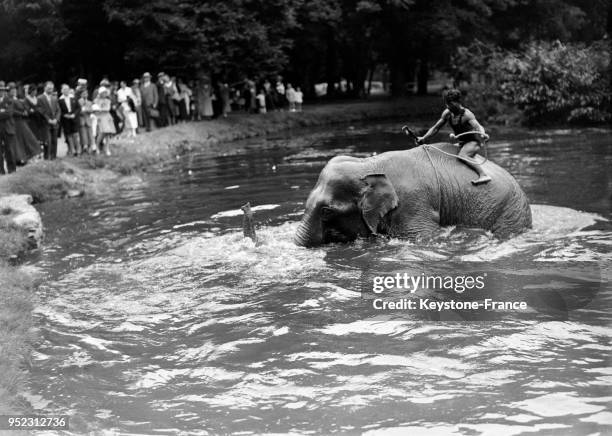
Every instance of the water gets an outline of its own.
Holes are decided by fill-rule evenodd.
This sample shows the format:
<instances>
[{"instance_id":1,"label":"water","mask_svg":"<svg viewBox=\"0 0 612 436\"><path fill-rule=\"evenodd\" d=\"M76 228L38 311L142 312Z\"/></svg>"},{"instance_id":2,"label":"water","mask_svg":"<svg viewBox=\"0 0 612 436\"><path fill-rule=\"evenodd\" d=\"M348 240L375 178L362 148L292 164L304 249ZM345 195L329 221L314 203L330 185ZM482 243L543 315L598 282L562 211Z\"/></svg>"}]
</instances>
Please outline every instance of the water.
<instances>
[{"instance_id":1,"label":"water","mask_svg":"<svg viewBox=\"0 0 612 436\"><path fill-rule=\"evenodd\" d=\"M612 156L608 131L498 132L488 155L515 175L534 204L534 230L502 244L478 230L445 229L437 240L416 245L397 240L360 241L311 249L296 247L291 241L304 202L326 160L339 153L363 156L408 146L393 124L246 141L222 148L226 154L195 153L159 167L157 173L122 181L114 195L54 202L41 206L48 237L38 264L46 278L35 315L40 335L31 363L28 399L35 411L70 415L73 433L172 434L358 433L375 434L585 434L611 431L610 309L609 256L612 228L610 167ZM529 302L529 310L520 312L480 312L471 317L451 311L436 314L425 311L374 311L365 293L370 275L399 272L453 275L470 273L486 275L487 290L494 298ZM248 200L254 207L261 246L242 237L240 206ZM429 291L429 297L449 299L448 292Z\"/></svg>"}]
</instances>

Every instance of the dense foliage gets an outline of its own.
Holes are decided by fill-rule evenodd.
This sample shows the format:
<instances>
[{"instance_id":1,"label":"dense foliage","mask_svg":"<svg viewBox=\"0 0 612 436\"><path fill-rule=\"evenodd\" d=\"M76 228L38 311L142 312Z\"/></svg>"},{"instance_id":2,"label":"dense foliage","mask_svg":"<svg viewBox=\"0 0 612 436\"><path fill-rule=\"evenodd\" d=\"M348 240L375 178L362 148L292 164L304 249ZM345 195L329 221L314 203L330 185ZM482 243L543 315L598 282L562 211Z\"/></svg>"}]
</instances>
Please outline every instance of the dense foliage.
<instances>
[{"instance_id":1,"label":"dense foliage","mask_svg":"<svg viewBox=\"0 0 612 436\"><path fill-rule=\"evenodd\" d=\"M462 65L461 78L467 80L471 101L487 116L497 121L515 122L519 118L528 123L543 122L589 122L600 123L612 120L611 100L612 96L610 51L612 47L608 40L594 42L590 45L555 42L532 42L515 51L504 50L489 44L475 43L468 47L459 48L454 59L456 65Z\"/></svg>"},{"instance_id":2,"label":"dense foliage","mask_svg":"<svg viewBox=\"0 0 612 436\"><path fill-rule=\"evenodd\" d=\"M606 31L609 4L604 0L219 0L0 0L0 70L4 79L40 80L50 77L56 80L72 80L80 76L98 80L103 74L112 78L137 76L146 70L188 76L203 73L234 82L250 77L262 77L281 72L287 80L302 84L306 94L314 92L314 83L347 81L349 95L362 95L364 80L375 74L389 81L393 94L401 94L407 89L406 84L416 82L419 93L426 92L428 79L432 70L452 70L451 60L460 46L468 46L478 38L506 50L517 50L527 41L590 42L604 38Z\"/></svg>"}]
</instances>

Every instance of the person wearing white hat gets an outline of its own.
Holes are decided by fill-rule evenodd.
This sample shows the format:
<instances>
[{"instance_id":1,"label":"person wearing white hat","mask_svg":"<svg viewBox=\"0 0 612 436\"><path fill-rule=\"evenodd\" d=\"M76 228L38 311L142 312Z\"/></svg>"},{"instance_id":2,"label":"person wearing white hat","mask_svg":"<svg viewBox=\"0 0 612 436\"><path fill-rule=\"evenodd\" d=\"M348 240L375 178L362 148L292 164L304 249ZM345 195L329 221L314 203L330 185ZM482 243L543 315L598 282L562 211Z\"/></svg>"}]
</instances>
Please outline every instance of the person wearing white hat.
<instances>
[{"instance_id":1,"label":"person wearing white hat","mask_svg":"<svg viewBox=\"0 0 612 436\"><path fill-rule=\"evenodd\" d=\"M100 86L97 97L94 101L93 108L97 118L97 134L96 141L97 149L101 151L105 151L106 155L110 157L110 148L108 142L109 138L117 132L110 112L111 107L110 92L109 88L104 86Z\"/></svg>"},{"instance_id":2,"label":"person wearing white hat","mask_svg":"<svg viewBox=\"0 0 612 436\"><path fill-rule=\"evenodd\" d=\"M76 98L70 95L70 87L66 84L62 84L61 89L62 94L58 102L62 113L61 122L62 130L68 146L68 155L78 156L81 152L81 148L79 136L79 125L80 111L81 109Z\"/></svg>"},{"instance_id":3,"label":"person wearing white hat","mask_svg":"<svg viewBox=\"0 0 612 436\"><path fill-rule=\"evenodd\" d=\"M94 139L94 119L98 122L96 117L93 113L93 102L88 97L88 93L87 89L83 89L79 94L78 102L81 109L78 122L80 143L83 151L89 153L95 151L96 147Z\"/></svg>"},{"instance_id":4,"label":"person wearing white hat","mask_svg":"<svg viewBox=\"0 0 612 436\"><path fill-rule=\"evenodd\" d=\"M87 91L87 84L88 84L87 80L83 78L79 78L77 81L77 85L75 89L75 96L78 100L80 98L80 94L84 91Z\"/></svg>"},{"instance_id":5,"label":"person wearing white hat","mask_svg":"<svg viewBox=\"0 0 612 436\"><path fill-rule=\"evenodd\" d=\"M138 127L144 126L144 123L142 109L142 96L140 88L140 79L134 79L131 86L132 92L134 99L135 110L137 115L137 121Z\"/></svg>"}]
</instances>

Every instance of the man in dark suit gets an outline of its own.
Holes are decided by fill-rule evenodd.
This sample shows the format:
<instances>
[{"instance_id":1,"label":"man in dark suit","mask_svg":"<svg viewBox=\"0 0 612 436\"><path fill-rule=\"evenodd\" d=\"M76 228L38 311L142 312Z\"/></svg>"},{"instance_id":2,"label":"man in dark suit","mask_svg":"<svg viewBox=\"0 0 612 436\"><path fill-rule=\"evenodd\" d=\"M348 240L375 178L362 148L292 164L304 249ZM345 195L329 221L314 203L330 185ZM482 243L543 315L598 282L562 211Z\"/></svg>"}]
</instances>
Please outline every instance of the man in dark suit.
<instances>
[{"instance_id":1,"label":"man in dark suit","mask_svg":"<svg viewBox=\"0 0 612 436\"><path fill-rule=\"evenodd\" d=\"M160 127L164 127L169 125L169 112L168 97L165 86L166 81L164 72L160 72L158 75L157 87L158 97L158 102L159 118L155 121Z\"/></svg>"},{"instance_id":2,"label":"man in dark suit","mask_svg":"<svg viewBox=\"0 0 612 436\"><path fill-rule=\"evenodd\" d=\"M81 110L78 102L74 96L69 94L72 92L67 84L62 84L61 91L62 96L59 99L59 105L61 112L61 125L68 147L68 155L78 156L81 152L80 147L80 143L78 133L79 129L78 122Z\"/></svg>"},{"instance_id":3,"label":"man in dark suit","mask_svg":"<svg viewBox=\"0 0 612 436\"><path fill-rule=\"evenodd\" d=\"M140 89L142 98L143 120L147 131L151 131L152 120L158 119L159 113L153 116L153 111L157 112L159 97L156 84L152 83L150 73L146 72L143 76L143 83Z\"/></svg>"},{"instance_id":4,"label":"man in dark suit","mask_svg":"<svg viewBox=\"0 0 612 436\"><path fill-rule=\"evenodd\" d=\"M44 143L44 158L48 160L54 160L57 156L57 141L59 125L59 122L61 118L61 110L59 106L58 99L53 95L54 89L54 83L49 81L45 85L44 91L43 95L38 98L38 110L43 115L47 122L46 127L46 135L47 139Z\"/></svg>"},{"instance_id":5,"label":"man in dark suit","mask_svg":"<svg viewBox=\"0 0 612 436\"><path fill-rule=\"evenodd\" d=\"M13 117L13 105L12 101L7 95L7 89L4 82L0 80L0 174L5 174L4 164L6 160L6 166L9 173L16 171L15 154L16 143L15 130L15 125Z\"/></svg>"}]
</instances>

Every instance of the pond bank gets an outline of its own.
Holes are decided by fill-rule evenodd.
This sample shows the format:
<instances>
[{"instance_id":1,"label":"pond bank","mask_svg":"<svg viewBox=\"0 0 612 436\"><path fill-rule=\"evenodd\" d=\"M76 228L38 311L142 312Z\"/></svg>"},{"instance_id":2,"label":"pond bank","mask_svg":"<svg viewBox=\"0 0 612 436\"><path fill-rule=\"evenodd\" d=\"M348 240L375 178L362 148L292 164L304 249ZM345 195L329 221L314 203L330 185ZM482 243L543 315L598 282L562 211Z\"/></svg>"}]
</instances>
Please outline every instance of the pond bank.
<instances>
[{"instance_id":1,"label":"pond bank","mask_svg":"<svg viewBox=\"0 0 612 436\"><path fill-rule=\"evenodd\" d=\"M26 195L13 195L0 198L0 302L0 369L0 415L16 411L14 399L25 380L25 373L22 368L23 359L29 354L29 349L33 336L32 310L34 306L34 293L35 287L31 276L25 267L12 266L19 262L20 257L24 255L30 250L39 247L42 241L42 223L39 213L31 204L32 198Z\"/></svg>"},{"instance_id":2,"label":"pond bank","mask_svg":"<svg viewBox=\"0 0 612 436\"><path fill-rule=\"evenodd\" d=\"M263 115L233 114L224 119L185 123L140 134L135 139L117 138L112 141L112 156L88 156L30 163L13 174L0 177L0 200L6 198L6 211L19 208L24 197L7 197L13 194L29 195L34 204L73 196L92 195L109 190L122 176L137 172L145 172L152 166L193 150L203 150L222 143L289 130L351 122L381 120L394 118L408 121L436 116L440 108L440 101L437 95L394 100L388 99L322 104L306 106L302 113L274 112ZM36 283L28 269L17 265L24 254L33 247L28 238L28 228L20 226L6 214L0 217L0 281L3 285L0 290L0 301L5 302L0 308L0 370L4 376L0 380L0 414L24 409L15 399L26 376L24 364L27 360L34 335L32 314L35 298Z\"/></svg>"}]
</instances>

